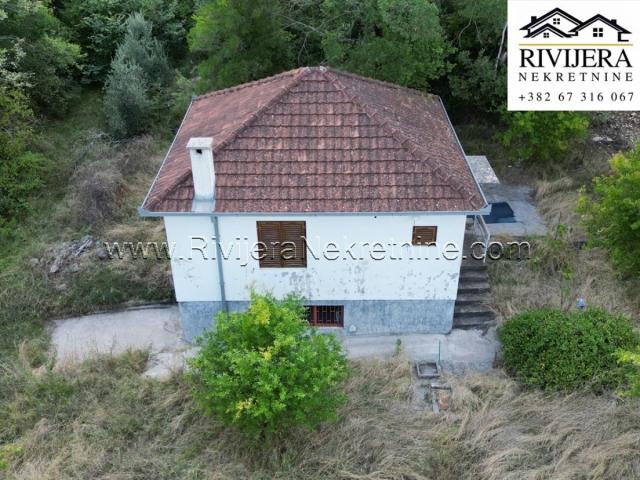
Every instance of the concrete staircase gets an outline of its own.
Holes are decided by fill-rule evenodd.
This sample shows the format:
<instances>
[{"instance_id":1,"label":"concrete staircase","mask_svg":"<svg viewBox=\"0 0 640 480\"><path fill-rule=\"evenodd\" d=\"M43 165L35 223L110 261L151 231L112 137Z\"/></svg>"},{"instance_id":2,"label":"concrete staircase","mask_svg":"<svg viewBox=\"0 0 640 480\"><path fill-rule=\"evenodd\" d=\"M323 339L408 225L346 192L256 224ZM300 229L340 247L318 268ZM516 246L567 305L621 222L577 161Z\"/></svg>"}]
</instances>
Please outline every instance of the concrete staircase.
<instances>
[{"instance_id":1,"label":"concrete staircase","mask_svg":"<svg viewBox=\"0 0 640 480\"><path fill-rule=\"evenodd\" d=\"M489 297L489 282L487 269L487 265L479 261L470 261L464 260L461 267L457 296L454 309L453 328L486 330L495 324L495 313L488 307Z\"/></svg>"}]
</instances>

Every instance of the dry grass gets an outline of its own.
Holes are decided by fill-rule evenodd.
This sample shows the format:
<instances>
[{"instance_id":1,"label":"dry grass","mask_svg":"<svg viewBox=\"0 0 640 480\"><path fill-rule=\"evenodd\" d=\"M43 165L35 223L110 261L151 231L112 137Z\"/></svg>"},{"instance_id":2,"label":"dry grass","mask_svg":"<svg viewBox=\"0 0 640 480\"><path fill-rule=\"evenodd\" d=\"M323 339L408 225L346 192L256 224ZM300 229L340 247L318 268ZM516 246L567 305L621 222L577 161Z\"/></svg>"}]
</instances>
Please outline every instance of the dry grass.
<instances>
[{"instance_id":1,"label":"dry grass","mask_svg":"<svg viewBox=\"0 0 640 480\"><path fill-rule=\"evenodd\" d=\"M625 314L636 320L640 317L640 298L634 294L640 286L640 282L620 279L611 266L605 252L599 249L580 248L586 237L575 209L578 185L574 180L565 177L551 182L540 182L537 187L536 196L538 207L550 230L549 237L532 241L532 260L525 262L500 261L491 265L492 306L502 321L523 310L548 306L566 309L574 306L577 298L585 298L588 305L597 306L615 312ZM567 233L558 235L557 228L561 224Z\"/></svg>"},{"instance_id":2,"label":"dry grass","mask_svg":"<svg viewBox=\"0 0 640 480\"><path fill-rule=\"evenodd\" d=\"M346 387L349 399L337 423L325 425L312 432L298 432L283 444L268 446L248 446L236 433L195 412L185 384L179 376L165 384L143 380L139 374L145 363L146 355L134 352L119 359L103 358L61 373L32 374L25 364L9 367L0 406L0 442L9 445L7 479L101 478L106 479L326 479L456 479L637 478L640 474L640 402L618 403L608 398L581 394L545 397L541 394L524 392L512 381L500 375L474 375L449 379L454 386L450 412L436 416L428 410L417 411L410 406L408 361L400 357L388 363L368 361L353 364L353 374Z\"/></svg>"}]
</instances>

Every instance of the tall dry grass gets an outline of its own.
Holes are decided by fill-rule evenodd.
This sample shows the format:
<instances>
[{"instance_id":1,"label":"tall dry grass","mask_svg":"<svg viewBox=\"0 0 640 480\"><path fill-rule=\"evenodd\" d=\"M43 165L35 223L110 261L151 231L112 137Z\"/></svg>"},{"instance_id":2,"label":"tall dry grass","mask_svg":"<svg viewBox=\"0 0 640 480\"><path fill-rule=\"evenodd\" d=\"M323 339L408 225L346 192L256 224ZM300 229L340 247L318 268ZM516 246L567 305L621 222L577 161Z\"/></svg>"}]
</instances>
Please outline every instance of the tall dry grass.
<instances>
[{"instance_id":1,"label":"tall dry grass","mask_svg":"<svg viewBox=\"0 0 640 480\"><path fill-rule=\"evenodd\" d=\"M640 282L621 279L613 269L604 251L600 249L590 249L584 246L585 236L576 207L578 183L569 178L561 178L554 181L539 182L536 192L537 206L549 228L548 237L530 239L532 243L532 260L523 262L501 261L493 263L490 268L492 306L498 314L500 322L521 311L533 308L554 307L565 309L573 307L578 298L584 298L588 305L601 307L610 311L627 315L640 324L640 296L636 293L640 287Z\"/></svg>"},{"instance_id":2,"label":"tall dry grass","mask_svg":"<svg viewBox=\"0 0 640 480\"><path fill-rule=\"evenodd\" d=\"M63 372L31 373L27 364L12 364L10 387L0 395L0 443L12 445L9 468L4 471L6 478L39 480L69 478L116 479L377 479L527 479L640 478L640 402L618 403L612 399L584 394L553 396L521 391L514 382L499 374L448 378L454 388L450 411L436 416L427 407L417 411L411 401L411 379L408 361L399 356L389 362L371 361L352 363L353 374L345 388L350 398L337 423L324 425L311 432L299 431L283 444L250 446L231 429L224 428L195 411L186 386L179 376L164 384L140 378L147 357L142 353L131 353L118 359L104 357Z\"/></svg>"}]
</instances>

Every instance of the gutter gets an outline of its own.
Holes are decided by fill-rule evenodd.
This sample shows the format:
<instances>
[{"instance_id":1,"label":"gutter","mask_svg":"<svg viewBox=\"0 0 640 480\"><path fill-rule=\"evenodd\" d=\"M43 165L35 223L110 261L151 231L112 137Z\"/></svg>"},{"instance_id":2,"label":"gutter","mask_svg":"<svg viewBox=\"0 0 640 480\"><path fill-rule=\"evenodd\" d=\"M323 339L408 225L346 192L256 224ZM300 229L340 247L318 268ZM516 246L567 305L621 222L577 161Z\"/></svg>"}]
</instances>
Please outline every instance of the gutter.
<instances>
[{"instance_id":1,"label":"gutter","mask_svg":"<svg viewBox=\"0 0 640 480\"><path fill-rule=\"evenodd\" d=\"M455 139L458 146L471 175L478 190L480 192L485 205L478 212L474 213L469 213L469 215L479 214L486 215L490 214L491 210L491 207L488 202L483 191L478 182L468 162L466 153L465 153L458 136L454 128L447 111L440 96L437 96L441 106Z\"/></svg>"},{"instance_id":2,"label":"gutter","mask_svg":"<svg viewBox=\"0 0 640 480\"><path fill-rule=\"evenodd\" d=\"M228 313L228 306L226 298L226 291L224 278L224 274L222 262L222 251L220 243L220 239L218 219L217 215L212 215L211 219L213 226L216 245L216 261L220 284L220 296L224 311Z\"/></svg>"},{"instance_id":3,"label":"gutter","mask_svg":"<svg viewBox=\"0 0 640 480\"><path fill-rule=\"evenodd\" d=\"M227 216L231 217L236 216L273 216L296 217L335 216L387 216L410 215L432 215L436 216L441 215L486 215L490 214L491 208L485 200L485 206L479 210L471 211L409 211L387 212L266 212L262 211L252 212L194 212L192 211L180 212L175 211L171 212L149 211L140 206L138 209L138 214L143 217L187 216L210 216L223 217Z\"/></svg>"}]
</instances>

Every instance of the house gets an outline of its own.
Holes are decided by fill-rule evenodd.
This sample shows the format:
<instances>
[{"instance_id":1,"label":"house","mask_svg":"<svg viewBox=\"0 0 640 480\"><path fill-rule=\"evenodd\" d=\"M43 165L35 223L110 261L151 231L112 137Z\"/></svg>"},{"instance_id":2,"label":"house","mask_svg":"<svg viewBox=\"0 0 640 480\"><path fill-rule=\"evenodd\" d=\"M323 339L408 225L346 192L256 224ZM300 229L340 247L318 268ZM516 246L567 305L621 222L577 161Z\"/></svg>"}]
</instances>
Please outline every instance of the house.
<instances>
[{"instance_id":1,"label":"house","mask_svg":"<svg viewBox=\"0 0 640 480\"><path fill-rule=\"evenodd\" d=\"M350 334L445 333L451 330L467 216L479 216L490 209L471 171L439 97L323 67L306 67L194 98L140 210L141 215L163 217L170 247L172 276L187 341L211 326L213 316L222 309L236 310L247 307L251 288L281 296L294 291L306 297L310 323Z\"/></svg>"},{"instance_id":2,"label":"house","mask_svg":"<svg viewBox=\"0 0 640 480\"><path fill-rule=\"evenodd\" d=\"M629 41L623 36L632 33L617 24L617 19L608 19L599 13L583 22L559 8L555 8L540 17L532 16L531 21L520 29L527 32L524 38L553 42L558 40L574 38L590 43L618 43Z\"/></svg>"},{"instance_id":3,"label":"house","mask_svg":"<svg viewBox=\"0 0 640 480\"><path fill-rule=\"evenodd\" d=\"M566 38L573 35L569 32L574 28L581 25L581 21L559 8L555 8L540 17L532 16L530 22L521 28L521 30L526 30L527 34L524 38L553 38L554 36L560 38Z\"/></svg>"},{"instance_id":4,"label":"house","mask_svg":"<svg viewBox=\"0 0 640 480\"><path fill-rule=\"evenodd\" d=\"M601 15L597 14L574 28L570 31L575 35L579 35L580 39L606 43L627 42L629 41L622 36L632 33L625 29L618 24L616 19L608 19Z\"/></svg>"}]
</instances>

